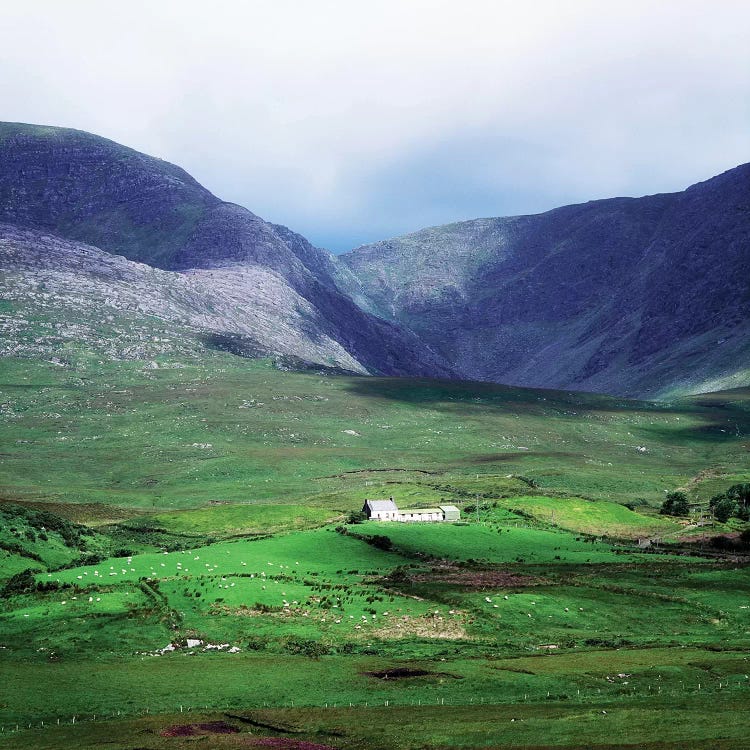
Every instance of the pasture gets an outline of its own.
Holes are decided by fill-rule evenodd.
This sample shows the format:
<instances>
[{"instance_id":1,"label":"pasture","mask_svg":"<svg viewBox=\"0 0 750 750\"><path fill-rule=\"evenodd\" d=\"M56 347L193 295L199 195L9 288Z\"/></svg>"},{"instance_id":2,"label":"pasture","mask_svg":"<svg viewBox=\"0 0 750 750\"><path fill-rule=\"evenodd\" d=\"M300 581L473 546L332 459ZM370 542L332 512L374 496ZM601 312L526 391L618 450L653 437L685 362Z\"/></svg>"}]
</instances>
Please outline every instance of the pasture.
<instances>
[{"instance_id":1,"label":"pasture","mask_svg":"<svg viewBox=\"0 0 750 750\"><path fill-rule=\"evenodd\" d=\"M684 539L740 531L740 523L695 525L710 496L747 476L748 393L657 403L489 385L354 377L321 371L280 371L271 361L249 361L210 351L200 360L158 363L100 361L79 351L68 368L20 358L2 363L0 578L3 606L0 615L0 747L75 748L179 748L210 740L211 747L272 746L293 748L564 747L740 748L745 740L750 644L750 578L743 554L713 554ZM364 498L391 496L403 507L454 503L462 509L462 523L426 525L355 523ZM696 512L679 520L656 513L665 491L684 487ZM638 549L641 538L662 540L658 549Z\"/></svg>"}]
</instances>

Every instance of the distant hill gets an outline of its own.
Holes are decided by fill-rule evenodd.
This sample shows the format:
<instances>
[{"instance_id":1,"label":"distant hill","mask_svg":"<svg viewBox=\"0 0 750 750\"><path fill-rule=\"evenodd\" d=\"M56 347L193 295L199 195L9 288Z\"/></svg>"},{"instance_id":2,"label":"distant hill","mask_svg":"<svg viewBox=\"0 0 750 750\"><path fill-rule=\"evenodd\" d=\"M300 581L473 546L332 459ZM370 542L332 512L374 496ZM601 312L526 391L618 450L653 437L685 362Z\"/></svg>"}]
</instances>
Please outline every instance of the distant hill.
<instances>
[{"instance_id":1,"label":"distant hill","mask_svg":"<svg viewBox=\"0 0 750 750\"><path fill-rule=\"evenodd\" d=\"M572 388L637 396L711 390L750 383L750 165L744 165L678 193L636 198L616 198L560 208L540 215L482 219L436 227L358 248L339 258L358 280L349 286L349 293L369 310L411 329L464 377L529 386Z\"/></svg>"},{"instance_id":2,"label":"distant hill","mask_svg":"<svg viewBox=\"0 0 750 750\"><path fill-rule=\"evenodd\" d=\"M178 303L184 311L194 301L197 307L186 315L199 328L204 322L211 333L249 337L245 350L291 354L319 363L364 372L394 375L449 375L453 373L409 331L363 311L338 289L333 278L333 257L288 229L267 222L243 208L218 199L180 168L92 134L74 130L4 122L0 127L0 223L0 236L6 250L3 268L22 274L27 281L35 274L54 270L75 276L76 295L97 297L103 267L113 276L107 282L120 285L125 297L141 296L145 307L166 310L172 283L178 296L190 285L201 300L188 296ZM165 274L150 274L123 261L107 265L92 248L165 271L190 272L189 284ZM112 294L102 313L118 308ZM216 308L205 320L206 305ZM21 237L10 228L27 230ZM30 232L41 232L38 243ZM144 277L157 287L143 285Z\"/></svg>"}]
</instances>

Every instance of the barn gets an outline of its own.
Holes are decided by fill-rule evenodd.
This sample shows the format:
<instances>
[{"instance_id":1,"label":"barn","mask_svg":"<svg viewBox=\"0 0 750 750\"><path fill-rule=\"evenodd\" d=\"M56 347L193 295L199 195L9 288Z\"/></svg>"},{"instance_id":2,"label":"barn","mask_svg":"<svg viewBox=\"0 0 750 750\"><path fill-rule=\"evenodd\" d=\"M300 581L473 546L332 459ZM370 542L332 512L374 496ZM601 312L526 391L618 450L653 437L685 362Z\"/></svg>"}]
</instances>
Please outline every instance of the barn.
<instances>
[{"instance_id":1,"label":"barn","mask_svg":"<svg viewBox=\"0 0 750 750\"><path fill-rule=\"evenodd\" d=\"M398 520L402 522L434 522L444 520L442 511L438 508L410 508L399 512Z\"/></svg>"}]
</instances>

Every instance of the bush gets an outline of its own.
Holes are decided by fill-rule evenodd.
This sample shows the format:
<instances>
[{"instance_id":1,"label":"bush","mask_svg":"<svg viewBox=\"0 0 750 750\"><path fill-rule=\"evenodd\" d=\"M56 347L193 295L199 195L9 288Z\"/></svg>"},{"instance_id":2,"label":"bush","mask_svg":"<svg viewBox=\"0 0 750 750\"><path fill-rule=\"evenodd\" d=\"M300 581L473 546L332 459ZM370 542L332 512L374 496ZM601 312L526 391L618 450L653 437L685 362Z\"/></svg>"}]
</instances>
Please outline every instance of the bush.
<instances>
[{"instance_id":1,"label":"bush","mask_svg":"<svg viewBox=\"0 0 750 750\"><path fill-rule=\"evenodd\" d=\"M724 523L737 513L739 509L737 503L733 500L726 496L717 500L717 501L713 507L713 514L717 521Z\"/></svg>"},{"instance_id":2,"label":"bush","mask_svg":"<svg viewBox=\"0 0 750 750\"><path fill-rule=\"evenodd\" d=\"M311 658L318 658L329 653L328 647L318 641L312 639L308 639L290 636L283 640L282 643L284 650L292 654L307 656Z\"/></svg>"},{"instance_id":3,"label":"bush","mask_svg":"<svg viewBox=\"0 0 750 750\"><path fill-rule=\"evenodd\" d=\"M663 515L678 516L686 516L689 511L689 503L686 494L681 491L673 491L667 493L666 497L659 512Z\"/></svg>"},{"instance_id":4,"label":"bush","mask_svg":"<svg viewBox=\"0 0 750 750\"><path fill-rule=\"evenodd\" d=\"M9 578L6 582L0 594L3 597L8 597L17 594L27 593L34 590L36 586L35 573L33 569L26 569Z\"/></svg>"},{"instance_id":5,"label":"bush","mask_svg":"<svg viewBox=\"0 0 750 750\"><path fill-rule=\"evenodd\" d=\"M728 536L720 535L710 538L710 545L716 549L723 550L729 550L733 549L734 545L732 540Z\"/></svg>"},{"instance_id":6,"label":"bush","mask_svg":"<svg viewBox=\"0 0 750 750\"><path fill-rule=\"evenodd\" d=\"M367 516L365 512L361 511L353 511L349 514L347 518L346 523L351 525L354 524L359 524L364 522L367 520Z\"/></svg>"},{"instance_id":7,"label":"bush","mask_svg":"<svg viewBox=\"0 0 750 750\"><path fill-rule=\"evenodd\" d=\"M383 535L374 535L366 538L367 543L377 548L386 551L390 551L393 547L393 543L389 536Z\"/></svg>"}]
</instances>

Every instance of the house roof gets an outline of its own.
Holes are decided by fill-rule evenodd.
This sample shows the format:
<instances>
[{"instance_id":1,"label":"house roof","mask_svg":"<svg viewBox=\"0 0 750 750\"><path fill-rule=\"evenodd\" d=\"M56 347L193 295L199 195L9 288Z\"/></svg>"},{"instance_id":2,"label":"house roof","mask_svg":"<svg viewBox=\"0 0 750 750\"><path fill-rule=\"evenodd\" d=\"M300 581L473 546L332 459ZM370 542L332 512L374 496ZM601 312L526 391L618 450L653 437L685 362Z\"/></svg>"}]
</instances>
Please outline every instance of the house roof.
<instances>
[{"instance_id":1,"label":"house roof","mask_svg":"<svg viewBox=\"0 0 750 750\"><path fill-rule=\"evenodd\" d=\"M434 507L436 508L407 508L402 510L401 513L404 514L408 513L415 514L419 514L438 513L442 512L440 508Z\"/></svg>"},{"instance_id":2,"label":"house roof","mask_svg":"<svg viewBox=\"0 0 750 750\"><path fill-rule=\"evenodd\" d=\"M372 511L387 511L398 512L398 508L393 500L366 500L366 504L370 509Z\"/></svg>"},{"instance_id":3,"label":"house roof","mask_svg":"<svg viewBox=\"0 0 750 750\"><path fill-rule=\"evenodd\" d=\"M442 505L444 506L440 506L440 509L446 512L459 512L459 510L457 506L453 505Z\"/></svg>"}]
</instances>

